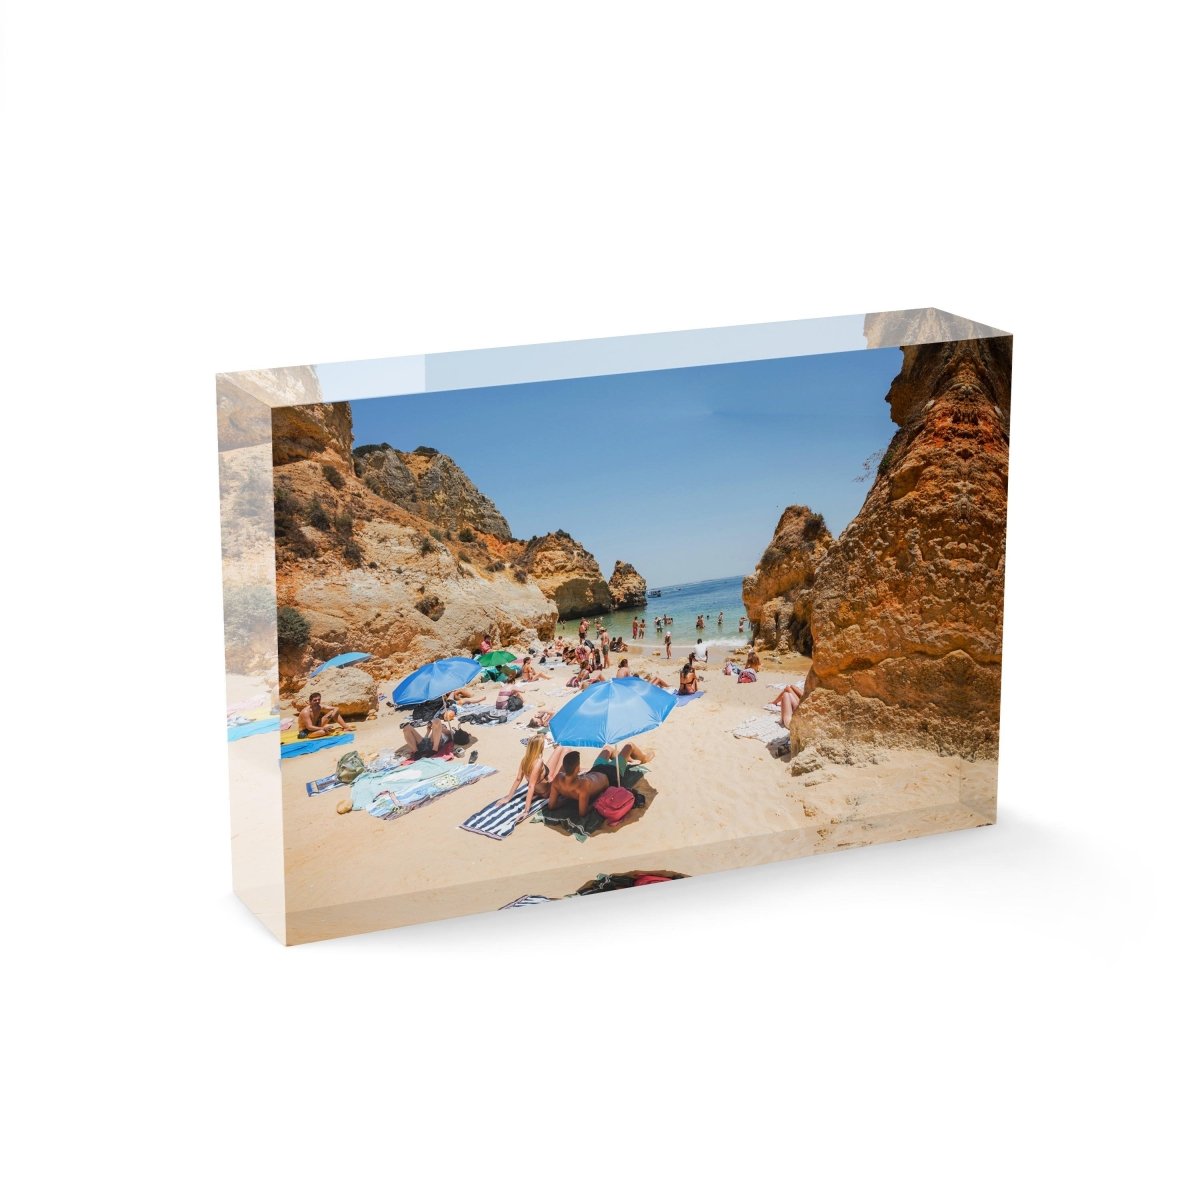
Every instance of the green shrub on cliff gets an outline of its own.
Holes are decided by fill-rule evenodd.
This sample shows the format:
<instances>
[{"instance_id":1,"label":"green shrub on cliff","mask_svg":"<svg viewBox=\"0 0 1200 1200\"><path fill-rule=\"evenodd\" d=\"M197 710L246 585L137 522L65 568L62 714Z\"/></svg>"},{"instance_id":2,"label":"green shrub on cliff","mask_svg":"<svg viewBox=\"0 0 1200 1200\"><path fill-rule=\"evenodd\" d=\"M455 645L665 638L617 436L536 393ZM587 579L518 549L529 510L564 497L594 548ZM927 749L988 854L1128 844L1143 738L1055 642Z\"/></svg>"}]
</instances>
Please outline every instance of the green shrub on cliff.
<instances>
[{"instance_id":1,"label":"green shrub on cliff","mask_svg":"<svg viewBox=\"0 0 1200 1200\"><path fill-rule=\"evenodd\" d=\"M311 631L310 623L298 610L290 606L282 606L277 609L277 638L281 648L299 648L307 644Z\"/></svg>"},{"instance_id":2,"label":"green shrub on cliff","mask_svg":"<svg viewBox=\"0 0 1200 1200\"><path fill-rule=\"evenodd\" d=\"M314 496L310 500L304 515L305 521L312 527L319 530L326 531L330 528L330 521L328 515L318 499Z\"/></svg>"},{"instance_id":3,"label":"green shrub on cliff","mask_svg":"<svg viewBox=\"0 0 1200 1200\"><path fill-rule=\"evenodd\" d=\"M327 482L333 487L340 490L344 485L344 481L343 477L336 467L330 464L324 464L322 468L323 474Z\"/></svg>"}]
</instances>

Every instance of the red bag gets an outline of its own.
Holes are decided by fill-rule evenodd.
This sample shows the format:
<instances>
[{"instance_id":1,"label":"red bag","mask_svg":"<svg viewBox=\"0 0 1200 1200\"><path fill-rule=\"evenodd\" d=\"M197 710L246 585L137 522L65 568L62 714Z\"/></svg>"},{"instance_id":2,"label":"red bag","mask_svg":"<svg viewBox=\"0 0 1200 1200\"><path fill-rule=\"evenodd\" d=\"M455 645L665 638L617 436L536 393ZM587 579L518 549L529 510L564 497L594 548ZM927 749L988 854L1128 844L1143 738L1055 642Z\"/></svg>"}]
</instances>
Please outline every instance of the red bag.
<instances>
[{"instance_id":1,"label":"red bag","mask_svg":"<svg viewBox=\"0 0 1200 1200\"><path fill-rule=\"evenodd\" d=\"M609 786L596 800L593 807L606 821L610 825L616 825L629 813L634 806L635 799L632 792L624 788Z\"/></svg>"}]
</instances>

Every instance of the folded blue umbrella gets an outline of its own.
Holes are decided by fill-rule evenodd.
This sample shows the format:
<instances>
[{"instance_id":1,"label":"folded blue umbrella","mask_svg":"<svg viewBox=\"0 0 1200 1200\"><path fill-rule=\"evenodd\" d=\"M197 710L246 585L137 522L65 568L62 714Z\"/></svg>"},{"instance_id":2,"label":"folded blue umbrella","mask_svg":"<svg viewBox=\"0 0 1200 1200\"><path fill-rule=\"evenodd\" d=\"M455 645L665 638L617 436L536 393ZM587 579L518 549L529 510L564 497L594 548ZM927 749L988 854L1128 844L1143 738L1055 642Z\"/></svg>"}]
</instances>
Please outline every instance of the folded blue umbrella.
<instances>
[{"instance_id":1,"label":"folded blue umbrella","mask_svg":"<svg viewBox=\"0 0 1200 1200\"><path fill-rule=\"evenodd\" d=\"M337 656L321 664L309 674L314 677L330 667L342 667L371 658L370 654L363 652L349 652Z\"/></svg>"},{"instance_id":2,"label":"folded blue umbrella","mask_svg":"<svg viewBox=\"0 0 1200 1200\"><path fill-rule=\"evenodd\" d=\"M617 744L623 740L660 726L675 706L676 696L640 678L628 677L592 685L560 709L548 725L558 745L597 747Z\"/></svg>"},{"instance_id":3,"label":"folded blue umbrella","mask_svg":"<svg viewBox=\"0 0 1200 1200\"><path fill-rule=\"evenodd\" d=\"M396 706L412 705L440 697L465 686L477 677L483 668L477 660L464 657L453 657L430 663L407 676L393 691L392 700Z\"/></svg>"}]
</instances>

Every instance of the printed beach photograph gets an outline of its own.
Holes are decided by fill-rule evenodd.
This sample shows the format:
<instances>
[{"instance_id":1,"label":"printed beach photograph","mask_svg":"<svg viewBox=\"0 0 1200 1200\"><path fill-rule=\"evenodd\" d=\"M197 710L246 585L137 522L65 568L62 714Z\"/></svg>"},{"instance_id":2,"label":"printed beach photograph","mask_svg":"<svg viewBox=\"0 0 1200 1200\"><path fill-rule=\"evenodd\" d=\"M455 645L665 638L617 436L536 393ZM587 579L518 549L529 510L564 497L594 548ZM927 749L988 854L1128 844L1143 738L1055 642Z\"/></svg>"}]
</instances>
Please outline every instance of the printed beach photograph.
<instances>
[{"instance_id":1,"label":"printed beach photograph","mask_svg":"<svg viewBox=\"0 0 1200 1200\"><path fill-rule=\"evenodd\" d=\"M250 436L221 443L227 625L240 631L230 643L229 744L273 743L281 777L283 923L290 943L672 881L725 869L993 823L996 805L1011 339L1000 335L892 346L882 314L866 318L864 349L392 395L373 394L371 373L352 364L220 377L219 390L271 392L269 446ZM268 510L272 583L229 570L229 546L250 547Z\"/></svg>"}]
</instances>

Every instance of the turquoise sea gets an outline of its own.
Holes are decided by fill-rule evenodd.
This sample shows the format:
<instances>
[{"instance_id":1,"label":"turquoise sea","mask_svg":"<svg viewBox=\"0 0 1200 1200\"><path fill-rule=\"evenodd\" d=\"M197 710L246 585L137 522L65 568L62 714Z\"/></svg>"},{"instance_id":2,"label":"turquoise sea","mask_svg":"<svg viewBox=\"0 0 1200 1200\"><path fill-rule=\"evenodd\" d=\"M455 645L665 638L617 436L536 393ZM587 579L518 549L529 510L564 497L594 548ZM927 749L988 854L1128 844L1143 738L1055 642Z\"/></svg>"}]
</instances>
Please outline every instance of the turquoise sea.
<instances>
[{"instance_id":1,"label":"turquoise sea","mask_svg":"<svg viewBox=\"0 0 1200 1200\"><path fill-rule=\"evenodd\" d=\"M674 648L694 645L696 638L702 636L710 647L744 647L750 642L748 619L742 634L738 633L739 618L746 616L742 600L742 575L732 577L679 584L648 586L648 591L661 590L661 596L648 596L646 608L625 610L603 615L604 625L612 634L630 638L634 618L646 617L647 629L643 645L662 645L662 633L655 630L654 618L668 615L673 619L670 628ZM574 634L578 626L578 617L563 623L562 631ZM696 629L696 616L704 616L706 624L702 633ZM589 618L590 625L594 626L596 618ZM723 619L718 626L718 619L723 612Z\"/></svg>"}]
</instances>

